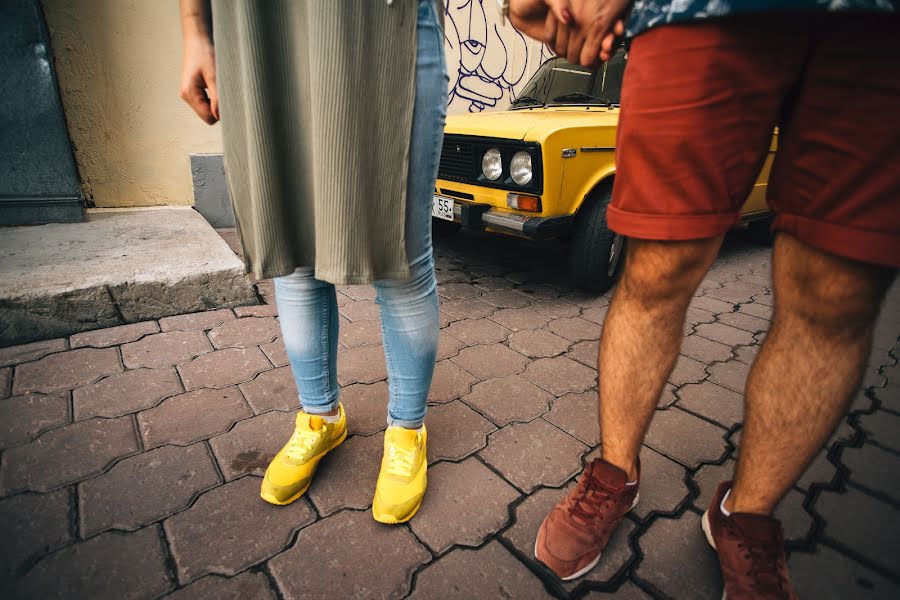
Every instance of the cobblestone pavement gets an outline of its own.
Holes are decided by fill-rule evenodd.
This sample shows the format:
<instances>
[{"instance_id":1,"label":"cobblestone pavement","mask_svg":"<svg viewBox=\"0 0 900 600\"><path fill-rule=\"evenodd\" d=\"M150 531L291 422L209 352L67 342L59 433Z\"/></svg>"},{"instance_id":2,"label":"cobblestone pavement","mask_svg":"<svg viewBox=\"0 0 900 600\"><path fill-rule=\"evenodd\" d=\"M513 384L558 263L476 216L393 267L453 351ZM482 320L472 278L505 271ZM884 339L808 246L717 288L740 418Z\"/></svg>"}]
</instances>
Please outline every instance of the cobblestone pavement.
<instances>
[{"instance_id":1,"label":"cobblestone pavement","mask_svg":"<svg viewBox=\"0 0 900 600\"><path fill-rule=\"evenodd\" d=\"M439 242L436 255L441 303L440 351L429 410L430 488L422 509L407 526L377 525L368 513L380 459L387 390L373 290L366 286L341 287L340 378L352 436L324 461L307 496L287 508L267 505L258 498L259 478L271 456L289 436L298 402L272 305L205 312L89 332L0 351L0 596L36 598L340 598L344 597L489 598L597 597L610 591L623 598L720 598L721 582L715 558L702 536L698 520L717 482L730 476L739 444L744 379L773 313L768 250L732 236L690 307L683 348L644 447L641 502L616 533L600 565L581 581L562 584L533 560L532 547L538 523L597 449L595 353L610 295L595 296L570 289L561 276L564 256L560 247L465 233ZM810 598L900 597L900 367L900 287L895 286L884 309L863 385L848 416L781 507L793 576L802 596ZM265 302L272 300L272 284L263 281L258 289Z\"/></svg>"}]
</instances>

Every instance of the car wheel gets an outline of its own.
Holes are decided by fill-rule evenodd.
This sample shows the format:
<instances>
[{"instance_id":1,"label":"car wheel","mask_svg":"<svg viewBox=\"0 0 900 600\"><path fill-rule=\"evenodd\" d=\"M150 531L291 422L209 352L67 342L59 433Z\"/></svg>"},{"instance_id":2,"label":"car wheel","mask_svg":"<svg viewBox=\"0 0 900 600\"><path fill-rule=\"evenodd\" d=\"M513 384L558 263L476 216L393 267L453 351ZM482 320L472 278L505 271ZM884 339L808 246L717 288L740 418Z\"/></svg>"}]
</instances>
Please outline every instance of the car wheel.
<instances>
[{"instance_id":1,"label":"car wheel","mask_svg":"<svg viewBox=\"0 0 900 600\"><path fill-rule=\"evenodd\" d=\"M603 189L589 197L576 216L569 254L568 268L570 280L575 286L592 291L602 292L608 290L614 283L621 269L626 242L625 238L611 231L607 226L606 213L611 197L611 189Z\"/></svg>"},{"instance_id":2,"label":"car wheel","mask_svg":"<svg viewBox=\"0 0 900 600\"><path fill-rule=\"evenodd\" d=\"M769 217L753 221L748 224L749 235L753 242L762 245L772 245L774 238L774 234L772 230L772 226L774 222L774 217Z\"/></svg>"},{"instance_id":3,"label":"car wheel","mask_svg":"<svg viewBox=\"0 0 900 600\"><path fill-rule=\"evenodd\" d=\"M441 219L433 218L432 221L432 233L435 238L443 238L450 237L457 233L461 228L461 224Z\"/></svg>"}]
</instances>

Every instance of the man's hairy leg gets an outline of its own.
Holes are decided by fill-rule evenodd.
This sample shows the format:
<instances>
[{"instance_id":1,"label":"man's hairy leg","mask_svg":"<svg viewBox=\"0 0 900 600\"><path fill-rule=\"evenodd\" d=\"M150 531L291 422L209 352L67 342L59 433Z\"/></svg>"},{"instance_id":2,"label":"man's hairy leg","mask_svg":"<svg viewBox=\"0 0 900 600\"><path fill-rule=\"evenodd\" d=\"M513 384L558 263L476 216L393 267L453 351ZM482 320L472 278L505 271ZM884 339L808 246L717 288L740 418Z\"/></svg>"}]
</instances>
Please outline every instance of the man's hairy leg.
<instances>
[{"instance_id":1,"label":"man's hairy leg","mask_svg":"<svg viewBox=\"0 0 900 600\"><path fill-rule=\"evenodd\" d=\"M746 388L745 422L735 480L725 507L731 510L769 515L822 447L846 412L855 392L859 387L871 345L873 329L884 294L892 282L895 271L842 258L822 252L786 234L779 234L775 244L773 258L775 305L773 323L749 375Z\"/></svg>"},{"instance_id":2,"label":"man's hairy leg","mask_svg":"<svg viewBox=\"0 0 900 600\"><path fill-rule=\"evenodd\" d=\"M680 351L685 313L694 293L716 256L722 241L721 236L711 239L671 242L630 239L623 277L614 295L604 325L599 354L599 416L603 458L628 473L630 481L637 476L636 461L660 394Z\"/></svg>"}]
</instances>

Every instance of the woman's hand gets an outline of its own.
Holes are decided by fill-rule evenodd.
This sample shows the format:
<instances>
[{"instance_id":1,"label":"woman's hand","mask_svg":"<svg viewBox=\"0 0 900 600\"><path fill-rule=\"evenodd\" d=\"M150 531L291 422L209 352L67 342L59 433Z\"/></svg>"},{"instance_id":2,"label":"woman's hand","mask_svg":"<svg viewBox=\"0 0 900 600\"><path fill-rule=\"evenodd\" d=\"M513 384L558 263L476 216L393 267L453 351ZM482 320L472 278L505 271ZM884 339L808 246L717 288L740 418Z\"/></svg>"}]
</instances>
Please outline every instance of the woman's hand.
<instances>
[{"instance_id":1,"label":"woman's hand","mask_svg":"<svg viewBox=\"0 0 900 600\"><path fill-rule=\"evenodd\" d=\"M216 77L215 52L209 33L209 3L203 0L181 0L181 7L183 42L183 62L180 92L181 97L207 124L214 124L220 119Z\"/></svg>"}]
</instances>

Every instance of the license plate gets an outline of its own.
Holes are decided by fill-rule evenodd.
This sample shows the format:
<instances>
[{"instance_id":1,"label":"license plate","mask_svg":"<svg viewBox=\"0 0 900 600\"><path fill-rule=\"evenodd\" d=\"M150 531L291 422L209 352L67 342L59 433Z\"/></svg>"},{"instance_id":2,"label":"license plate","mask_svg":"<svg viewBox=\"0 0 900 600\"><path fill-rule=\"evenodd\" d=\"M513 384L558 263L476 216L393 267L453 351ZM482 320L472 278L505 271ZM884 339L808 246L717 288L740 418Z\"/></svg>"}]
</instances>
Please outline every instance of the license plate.
<instances>
[{"instance_id":1,"label":"license plate","mask_svg":"<svg viewBox=\"0 0 900 600\"><path fill-rule=\"evenodd\" d=\"M454 199L435 195L433 199L432 216L441 219L450 221L454 221Z\"/></svg>"}]
</instances>

